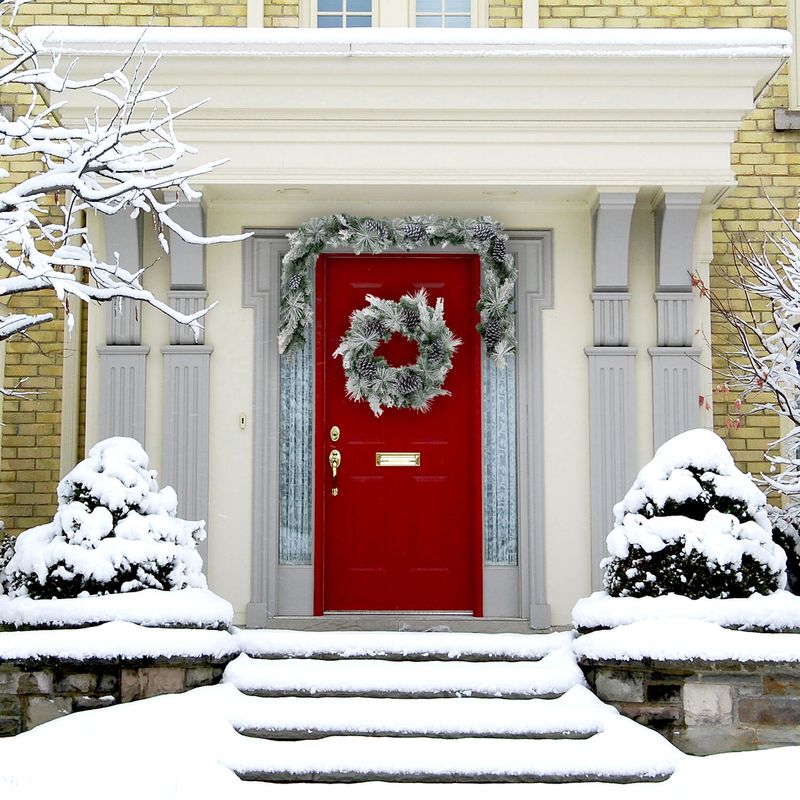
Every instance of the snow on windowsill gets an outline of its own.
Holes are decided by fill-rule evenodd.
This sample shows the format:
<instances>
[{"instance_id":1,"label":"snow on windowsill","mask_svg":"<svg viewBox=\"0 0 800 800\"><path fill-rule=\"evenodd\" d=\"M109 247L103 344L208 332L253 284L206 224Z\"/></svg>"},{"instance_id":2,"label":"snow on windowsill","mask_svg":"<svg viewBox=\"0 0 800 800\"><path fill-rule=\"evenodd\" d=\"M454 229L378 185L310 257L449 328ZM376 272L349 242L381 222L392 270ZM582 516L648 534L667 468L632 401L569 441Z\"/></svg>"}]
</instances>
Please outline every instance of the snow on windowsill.
<instances>
[{"instance_id":1,"label":"snow on windowsill","mask_svg":"<svg viewBox=\"0 0 800 800\"><path fill-rule=\"evenodd\" d=\"M232 604L208 590L190 588L178 591L162 591L151 589L129 593L56 600L39 600L0 596L0 625L13 626L18 628L47 627L73 628L115 621L127 622L149 627L202 628L228 629L234 616Z\"/></svg>"},{"instance_id":2,"label":"snow on windowsill","mask_svg":"<svg viewBox=\"0 0 800 800\"><path fill-rule=\"evenodd\" d=\"M598 631L579 637L572 645L577 657L591 660L638 661L645 659L660 661L692 661L715 662L723 661L748 662L800 662L800 634L758 633L725 629L714 623L696 619L671 618L641 621L609 630Z\"/></svg>"},{"instance_id":3,"label":"snow on windowsill","mask_svg":"<svg viewBox=\"0 0 800 800\"><path fill-rule=\"evenodd\" d=\"M637 598L631 597L612 597L604 592L595 592L589 597L580 599L573 608L572 615L573 623L578 630L593 630L599 628L612 628L647 620L677 618L706 621L725 627L772 631L791 630L800 630L800 597L785 591L778 591L771 595L753 595L747 598L716 599L710 598L692 599L676 595Z\"/></svg>"},{"instance_id":4,"label":"snow on windowsill","mask_svg":"<svg viewBox=\"0 0 800 800\"><path fill-rule=\"evenodd\" d=\"M62 49L67 53L118 54L140 47L165 54L297 56L408 56L661 57L768 57L789 58L792 47L792 34L782 30L742 29L649 30L633 29L493 29L487 28L453 29L382 28L360 29L277 29L190 27L184 28L168 27L146 28L106 26L36 26L25 30L23 36L40 47Z\"/></svg>"}]
</instances>

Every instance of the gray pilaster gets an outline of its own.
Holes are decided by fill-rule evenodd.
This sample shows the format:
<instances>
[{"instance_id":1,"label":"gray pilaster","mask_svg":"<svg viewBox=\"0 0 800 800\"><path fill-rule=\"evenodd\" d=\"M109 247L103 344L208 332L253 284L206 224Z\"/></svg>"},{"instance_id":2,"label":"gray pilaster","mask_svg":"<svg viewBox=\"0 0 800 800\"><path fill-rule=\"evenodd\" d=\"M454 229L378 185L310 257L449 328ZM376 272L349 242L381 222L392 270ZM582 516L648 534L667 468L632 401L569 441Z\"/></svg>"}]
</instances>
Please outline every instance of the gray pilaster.
<instances>
[{"instance_id":1,"label":"gray pilaster","mask_svg":"<svg viewBox=\"0 0 800 800\"><path fill-rule=\"evenodd\" d=\"M680 433L697 427L699 423L699 391L698 362L701 352L699 348L668 347L656 347L648 350L652 360L654 429L654 448L657 448L667 440Z\"/></svg>"},{"instance_id":2,"label":"gray pilaster","mask_svg":"<svg viewBox=\"0 0 800 800\"><path fill-rule=\"evenodd\" d=\"M213 348L209 346L176 345L162 348L163 360L163 413L162 482L173 487L177 493L179 515L186 519L208 520L209 470L209 405L210 359ZM207 541L200 545L201 556L207 562Z\"/></svg>"},{"instance_id":3,"label":"gray pilaster","mask_svg":"<svg viewBox=\"0 0 800 800\"><path fill-rule=\"evenodd\" d=\"M693 312L691 291L687 292L657 292L654 296L657 308L657 342L659 347L690 347L692 343L692 318Z\"/></svg>"},{"instance_id":4,"label":"gray pilaster","mask_svg":"<svg viewBox=\"0 0 800 800\"><path fill-rule=\"evenodd\" d=\"M693 255L695 234L702 198L701 193L665 192L659 197L654 208L656 241L657 290L654 296L657 314L657 347L649 349L652 362L653 400L653 432L655 449L674 436L699 424L699 388L698 365L700 350L692 347L693 333L693 303L691 278L694 266Z\"/></svg>"},{"instance_id":5,"label":"gray pilaster","mask_svg":"<svg viewBox=\"0 0 800 800\"><path fill-rule=\"evenodd\" d=\"M594 347L586 349L589 363L590 458L592 587L595 591L602 587L602 573L599 562L606 556L606 538L613 522L612 507L622 498L629 487L636 468L635 457L635 422L636 418L634 376L636 348L626 347Z\"/></svg>"},{"instance_id":6,"label":"gray pilaster","mask_svg":"<svg viewBox=\"0 0 800 800\"><path fill-rule=\"evenodd\" d=\"M146 346L136 345L112 345L98 347L100 376L100 439L115 436L124 436L133 438L143 444L145 440L146 364L146 358L150 348Z\"/></svg>"},{"instance_id":7,"label":"gray pilaster","mask_svg":"<svg viewBox=\"0 0 800 800\"><path fill-rule=\"evenodd\" d=\"M601 560L606 554L606 538L613 520L612 509L628 488L635 469L636 419L634 376L636 349L629 347L629 246L631 225L636 196L634 192L618 193L600 192L593 210L593 276L594 346L586 349L589 364L591 557L592 561L591 582L593 591L602 588Z\"/></svg>"},{"instance_id":8,"label":"gray pilaster","mask_svg":"<svg viewBox=\"0 0 800 800\"><path fill-rule=\"evenodd\" d=\"M636 200L636 192L599 192L592 211L593 249L593 283L596 291L628 291L628 282L629 242L632 216Z\"/></svg>"},{"instance_id":9,"label":"gray pilaster","mask_svg":"<svg viewBox=\"0 0 800 800\"><path fill-rule=\"evenodd\" d=\"M210 373L212 347L204 346L204 330L196 339L189 327L170 322L170 346L162 347L163 365L163 405L162 472L165 482L174 487L178 496L179 512L184 518L208 520L209 473ZM205 246L186 243L180 236L170 231L170 284L169 301L173 308L188 315L202 309L207 297L206 287ZM171 218L186 230L200 236L205 235L205 216L200 202L179 202L170 212ZM207 570L208 564L208 538L199 548ZM213 533L207 524L207 537Z\"/></svg>"},{"instance_id":10,"label":"gray pilaster","mask_svg":"<svg viewBox=\"0 0 800 800\"><path fill-rule=\"evenodd\" d=\"M183 314L192 314L201 310L206 304L208 295L206 291L173 290L168 293L169 302L172 307ZM174 345L204 345L205 329L203 328L196 339L191 329L187 326L178 323L174 320L170 320L170 343ZM205 317L201 322L205 325Z\"/></svg>"},{"instance_id":11,"label":"gray pilaster","mask_svg":"<svg viewBox=\"0 0 800 800\"><path fill-rule=\"evenodd\" d=\"M693 248L696 228L702 197L701 193L673 192L665 192L660 195L654 206L657 280L657 292L684 291L691 291L691 276L693 264Z\"/></svg>"},{"instance_id":12,"label":"gray pilaster","mask_svg":"<svg viewBox=\"0 0 800 800\"><path fill-rule=\"evenodd\" d=\"M594 346L626 346L629 340L629 303L630 295L626 292L593 292L591 296L594 315Z\"/></svg>"},{"instance_id":13,"label":"gray pilaster","mask_svg":"<svg viewBox=\"0 0 800 800\"><path fill-rule=\"evenodd\" d=\"M171 285L173 289L192 290L203 290L206 284L205 269L205 246L186 242L178 235L170 231ZM201 236L205 235L205 215L200 201L181 201L169 213L172 220L189 232Z\"/></svg>"},{"instance_id":14,"label":"gray pilaster","mask_svg":"<svg viewBox=\"0 0 800 800\"><path fill-rule=\"evenodd\" d=\"M142 224L141 215L135 219L131 219L129 211L124 210L119 213L103 217L107 264L114 264L118 262L121 267L132 273L138 272L142 266ZM122 298L107 304L107 323L106 340L108 345L139 345L141 341L141 306L140 302Z\"/></svg>"}]
</instances>

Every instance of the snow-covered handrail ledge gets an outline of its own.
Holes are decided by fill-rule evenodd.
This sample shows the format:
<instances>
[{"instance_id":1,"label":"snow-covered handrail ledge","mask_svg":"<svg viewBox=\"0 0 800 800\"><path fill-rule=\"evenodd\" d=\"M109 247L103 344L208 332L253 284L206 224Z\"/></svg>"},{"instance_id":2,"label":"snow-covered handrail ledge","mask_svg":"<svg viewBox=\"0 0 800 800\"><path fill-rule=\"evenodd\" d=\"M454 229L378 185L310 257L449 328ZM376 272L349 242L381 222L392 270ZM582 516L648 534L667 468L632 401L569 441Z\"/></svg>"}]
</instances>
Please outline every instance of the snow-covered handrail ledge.
<instances>
[{"instance_id":1,"label":"snow-covered handrail ledge","mask_svg":"<svg viewBox=\"0 0 800 800\"><path fill-rule=\"evenodd\" d=\"M70 26L36 26L24 30L23 36L39 47L56 49L68 54L107 54L130 53L133 49L180 55L259 55L276 57L323 56L525 57L648 58L668 57L681 58L789 58L792 50L792 35L785 30L743 29L645 30L503 29L476 28L467 30L399 28L345 29L279 29Z\"/></svg>"}]
</instances>

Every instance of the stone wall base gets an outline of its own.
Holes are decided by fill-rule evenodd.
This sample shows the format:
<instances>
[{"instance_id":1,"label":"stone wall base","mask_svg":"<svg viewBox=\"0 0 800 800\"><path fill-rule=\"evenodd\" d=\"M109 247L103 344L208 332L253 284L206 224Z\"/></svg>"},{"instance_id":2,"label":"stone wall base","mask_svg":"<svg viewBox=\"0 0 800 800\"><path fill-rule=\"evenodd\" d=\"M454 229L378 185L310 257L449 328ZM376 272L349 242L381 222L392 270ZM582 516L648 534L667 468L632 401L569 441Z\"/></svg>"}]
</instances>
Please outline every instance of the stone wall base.
<instances>
[{"instance_id":1,"label":"stone wall base","mask_svg":"<svg viewBox=\"0 0 800 800\"><path fill-rule=\"evenodd\" d=\"M47 660L32 662L18 662L0 661L0 736L12 736L31 729L38 725L73 712L103 707L164 694L175 693L220 681L226 662L201 659L148 659L115 662L92 660L78 662Z\"/></svg>"},{"instance_id":2,"label":"stone wall base","mask_svg":"<svg viewBox=\"0 0 800 800\"><path fill-rule=\"evenodd\" d=\"M684 752L694 755L702 755L800 744L800 664L787 662L710 662L600 661L581 659L581 666L592 690L604 701L613 705L624 715L658 731Z\"/></svg>"}]
</instances>

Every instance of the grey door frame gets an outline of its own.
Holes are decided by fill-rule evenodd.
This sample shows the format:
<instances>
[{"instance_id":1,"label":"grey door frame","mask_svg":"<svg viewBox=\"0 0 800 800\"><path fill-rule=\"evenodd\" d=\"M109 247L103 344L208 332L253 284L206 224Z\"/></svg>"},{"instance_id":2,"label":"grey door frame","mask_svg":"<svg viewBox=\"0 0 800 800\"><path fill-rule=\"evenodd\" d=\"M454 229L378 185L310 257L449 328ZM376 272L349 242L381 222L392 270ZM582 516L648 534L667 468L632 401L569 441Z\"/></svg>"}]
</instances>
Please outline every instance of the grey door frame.
<instances>
[{"instance_id":1,"label":"grey door frame","mask_svg":"<svg viewBox=\"0 0 800 800\"><path fill-rule=\"evenodd\" d=\"M279 504L279 450L280 366L277 343L281 261L289 247L284 229L252 229L254 235L244 243L243 286L243 308L254 308L253 429L251 590L247 613L248 627L265 627L272 617L311 617L313 613L314 565L292 566L278 564ZM517 294L517 432L519 557L517 566L484 566L484 617L525 618L535 630L550 626L550 610L546 599L544 499L542 311L553 307L552 232L548 230L509 231L509 248L517 260L519 275ZM449 248L448 253L469 253L467 249Z\"/></svg>"}]
</instances>

